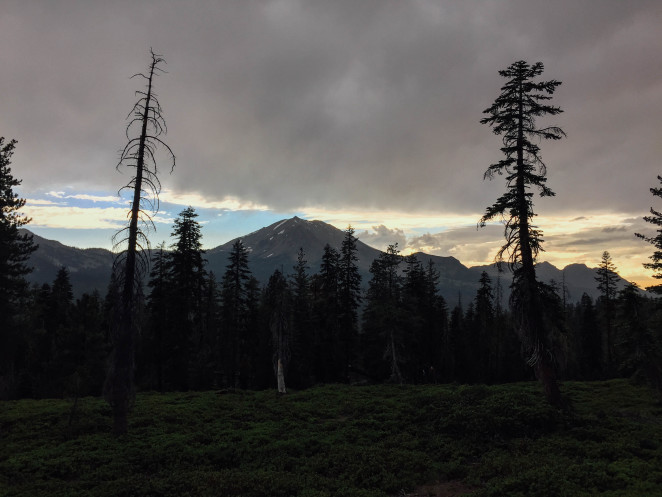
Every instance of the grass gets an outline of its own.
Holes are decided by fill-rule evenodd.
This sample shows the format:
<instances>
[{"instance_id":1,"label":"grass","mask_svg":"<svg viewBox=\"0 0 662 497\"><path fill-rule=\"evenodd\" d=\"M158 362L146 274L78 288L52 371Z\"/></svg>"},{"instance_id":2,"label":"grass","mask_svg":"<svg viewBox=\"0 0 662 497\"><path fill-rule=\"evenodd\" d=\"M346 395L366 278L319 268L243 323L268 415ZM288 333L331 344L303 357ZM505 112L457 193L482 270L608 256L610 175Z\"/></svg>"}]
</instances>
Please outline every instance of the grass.
<instances>
[{"instance_id":1,"label":"grass","mask_svg":"<svg viewBox=\"0 0 662 497\"><path fill-rule=\"evenodd\" d=\"M111 434L110 408L99 398L81 398L72 418L71 400L25 400L0 403L0 496L271 496L361 496L435 495L445 482L459 483L454 487L475 496L639 496L662 495L662 406L648 389L615 379L607 382L565 383L562 389L573 407L567 412L558 411L545 404L537 384L526 383L492 386L381 386L357 387L330 385L280 396L271 391L226 393L200 392L137 395L128 435L118 439Z\"/></svg>"}]
</instances>

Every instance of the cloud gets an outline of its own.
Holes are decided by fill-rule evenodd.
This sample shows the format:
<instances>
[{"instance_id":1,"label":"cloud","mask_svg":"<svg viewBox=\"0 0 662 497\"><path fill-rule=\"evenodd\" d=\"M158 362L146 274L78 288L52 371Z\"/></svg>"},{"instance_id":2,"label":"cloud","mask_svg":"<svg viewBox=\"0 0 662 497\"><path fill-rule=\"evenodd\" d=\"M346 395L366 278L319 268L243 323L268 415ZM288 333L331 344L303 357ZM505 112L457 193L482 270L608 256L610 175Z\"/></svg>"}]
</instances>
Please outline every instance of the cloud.
<instances>
[{"instance_id":1,"label":"cloud","mask_svg":"<svg viewBox=\"0 0 662 497\"><path fill-rule=\"evenodd\" d=\"M67 198L82 200L87 200L91 201L95 203L98 202L107 202L122 203L122 200L117 196L103 196L84 194L77 194L75 195L71 195L64 197Z\"/></svg>"},{"instance_id":2,"label":"cloud","mask_svg":"<svg viewBox=\"0 0 662 497\"><path fill-rule=\"evenodd\" d=\"M93 202L122 203L123 201L116 195L113 196L107 195L104 196L87 194L83 193L77 194L68 194L64 191L48 191L45 195L59 199L66 200L66 199L85 200ZM33 203L36 200L32 200Z\"/></svg>"},{"instance_id":3,"label":"cloud","mask_svg":"<svg viewBox=\"0 0 662 497\"><path fill-rule=\"evenodd\" d=\"M503 229L497 225L489 225L484 228L478 229L474 226L454 228L440 233L426 233L420 236L413 236L407 240L407 252L422 252L434 255L454 256L467 266L483 265L493 262L496 252L503 243Z\"/></svg>"},{"instance_id":4,"label":"cloud","mask_svg":"<svg viewBox=\"0 0 662 497\"><path fill-rule=\"evenodd\" d=\"M116 171L118 152L125 144L126 115L134 103L141 83L130 76L147 68L149 46L166 57L168 72L155 80L169 131L165 138L178 158L172 175L167 162L159 163L164 203L224 211L280 212L321 219L344 229L349 223L380 244L389 236L407 236L408 250L426 247L472 262L491 257L501 238L499 225L475 231L480 214L506 190L503 178L483 182L483 171L501 158L501 140L478 122L504 82L497 72L518 59L545 62L544 78L563 81L552 101L565 112L540 124L558 124L568 133L567 139L540 144L554 198L534 199L549 256L565 261L572 257L589 258L604 246L617 246L623 257L641 257L627 230L651 231L628 220L647 214L660 166L659 110L662 106L662 3L657 0L584 2L479 1L305 0L151 2L147 0L107 2L31 2L7 0L0 18L0 45L13 48L1 54L0 94L6 96L0 121L4 136L19 139L12 166L27 198L40 197L35 192L52 191L49 201L114 202L109 195L130 180L126 170ZM59 219L65 211L50 211L42 198L32 216L41 223L121 223L115 210L70 211L70 220Z\"/></svg>"},{"instance_id":5,"label":"cloud","mask_svg":"<svg viewBox=\"0 0 662 497\"><path fill-rule=\"evenodd\" d=\"M249 201L242 200L236 197L229 196L219 200L210 200L197 193L180 193L167 189L162 191L159 197L161 202L180 205L192 206L196 208L224 210L254 210L261 211L270 210L266 205L259 205Z\"/></svg>"},{"instance_id":6,"label":"cloud","mask_svg":"<svg viewBox=\"0 0 662 497\"><path fill-rule=\"evenodd\" d=\"M112 228L114 229L122 227L126 224L127 214L127 209L119 208L88 208L68 206L50 205L39 205L39 202L27 201L24 210L26 214L32 218L31 227L65 228L70 229L101 229Z\"/></svg>"},{"instance_id":7,"label":"cloud","mask_svg":"<svg viewBox=\"0 0 662 497\"><path fill-rule=\"evenodd\" d=\"M40 200L27 199L26 203L22 211L28 216L32 218L28 228L60 228L76 230L91 230L120 229L127 225L129 212L128 208L112 207L90 207L68 206L63 204ZM151 219L158 224L172 224L173 218L166 215L156 215Z\"/></svg>"},{"instance_id":8,"label":"cloud","mask_svg":"<svg viewBox=\"0 0 662 497\"><path fill-rule=\"evenodd\" d=\"M398 245L398 249L402 251L406 246L407 237L402 229L391 229L382 224L377 226L372 227L371 231L367 230L356 234L357 238L365 243L381 250L385 250L389 245L396 244Z\"/></svg>"},{"instance_id":9,"label":"cloud","mask_svg":"<svg viewBox=\"0 0 662 497\"><path fill-rule=\"evenodd\" d=\"M492 5L481 2L439 2L346 1L189 2L152 8L150 2L83 3L67 0L46 5L10 1L1 22L0 43L21 48L3 55L6 76L0 84L1 94L12 95L0 119L4 132L20 139L15 159L27 184L43 186L46 169L49 183L101 191L124 184L114 169L118 149L123 147L125 118L139 83L128 76L145 69L149 45L166 56L168 73L156 81L169 129L166 139L177 155L178 165L172 175L162 172L164 186L183 195L198 195L211 202L263 206L282 211L322 205L329 209L391 208L402 211L474 212L495 200L504 188L500 181L484 182L480 179L487 166L500 158L498 138L478 122L504 82L496 72L518 58L544 60L547 77L564 81L554 100L567 111L558 118L569 139L542 145L552 188L558 193L553 209L601 208L607 197L616 210L635 210L658 170L657 104L662 103L660 32L661 4L649 0L626 6L619 2L603 2L598 12L591 4L567 0L549 4L511 0ZM638 174L622 174L624 164L636 166Z\"/></svg>"}]
</instances>

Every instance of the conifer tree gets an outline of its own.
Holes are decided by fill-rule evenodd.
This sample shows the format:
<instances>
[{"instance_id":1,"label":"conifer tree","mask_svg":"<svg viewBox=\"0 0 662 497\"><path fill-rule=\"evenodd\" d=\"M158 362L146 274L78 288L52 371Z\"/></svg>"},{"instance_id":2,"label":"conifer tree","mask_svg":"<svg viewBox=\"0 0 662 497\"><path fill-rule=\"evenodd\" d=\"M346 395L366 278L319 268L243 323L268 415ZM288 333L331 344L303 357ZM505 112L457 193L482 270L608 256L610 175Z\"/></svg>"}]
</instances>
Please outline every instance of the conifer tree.
<instances>
[{"instance_id":1,"label":"conifer tree","mask_svg":"<svg viewBox=\"0 0 662 497\"><path fill-rule=\"evenodd\" d=\"M355 231L350 225L345 232L345 236L341 245L338 263L339 330L338 343L338 353L341 378L344 382L348 380L349 367L353 360L352 351L355 347L358 335L358 308L361 302L361 276L357 265L358 257L357 239L354 235Z\"/></svg>"},{"instance_id":2,"label":"conifer tree","mask_svg":"<svg viewBox=\"0 0 662 497\"><path fill-rule=\"evenodd\" d=\"M315 277L312 285L314 293L313 312L315 324L314 355L314 363L315 375L318 382L338 381L340 374L340 359L337 352L338 348L339 316L339 252L327 243L324 248L319 274Z\"/></svg>"},{"instance_id":3,"label":"conifer tree","mask_svg":"<svg viewBox=\"0 0 662 497\"><path fill-rule=\"evenodd\" d=\"M406 315L402 305L402 277L399 273L399 268L402 258L396 244L388 245L386 252L382 252L373 262L370 267L371 278L369 285L364 313L364 335L369 346L364 348L364 352L373 356L367 360L369 369L378 371L380 376L385 377L390 381L396 383L403 383L405 379L405 373L403 369L407 360L405 328Z\"/></svg>"},{"instance_id":4,"label":"conifer tree","mask_svg":"<svg viewBox=\"0 0 662 497\"><path fill-rule=\"evenodd\" d=\"M546 328L544 303L540 297L540 291L535 270L535 260L542 247L542 232L534 225L533 196L532 188L537 188L541 196L553 196L554 192L546 185L546 167L541 157L538 143L542 140L557 140L565 136L563 130L557 126L537 127L535 119L549 115L553 116L563 112L560 108L546 103L561 83L555 80L545 81L534 81L545 70L541 61L531 65L524 61L518 61L498 73L508 79L492 106L483 112L488 115L480 121L492 127L494 133L502 136L504 158L487 169L483 177L491 179L496 175L505 175L508 190L492 205L488 207L479 224L483 226L496 217L504 220L506 241L497 254L497 261L501 262L506 254L514 271L513 290L511 294L511 301L519 335L523 341L529 363L542 383L548 400L555 405L562 404L556 376L554 355L550 341L550 330Z\"/></svg>"},{"instance_id":5,"label":"conifer tree","mask_svg":"<svg viewBox=\"0 0 662 497\"><path fill-rule=\"evenodd\" d=\"M300 247L297 257L297 263L293 268L294 272L291 277L292 299L292 329L290 346L292 358L290 366L290 378L288 382L296 387L309 386L312 379L312 343L311 328L312 324L311 313L310 279L307 272L308 268L304 250Z\"/></svg>"},{"instance_id":6,"label":"conifer tree","mask_svg":"<svg viewBox=\"0 0 662 497\"><path fill-rule=\"evenodd\" d=\"M131 180L122 188L130 191L133 196L129 213L129 224L114 236L116 250L121 250L115 260L113 272L118 288L118 300L113 304L114 314L112 330L113 349L111 362L103 392L113 410L114 432L119 435L126 433L128 428L128 414L134 393L135 345L138 306L141 296L142 277L147 269L148 262L145 250L150 247L146 232L154 226L149 211L153 213L158 210L158 195L160 191L160 184L157 174L156 150L160 145L170 157L174 168L176 159L169 146L160 138L167 130L161 107L154 90L154 79L162 70L159 65L165 62L161 56L150 50L151 60L147 74L141 73L134 75L145 80L145 89L137 91L138 99L129 114L129 123L126 129L127 143L121 152L117 169L124 167L135 170Z\"/></svg>"},{"instance_id":7,"label":"conifer tree","mask_svg":"<svg viewBox=\"0 0 662 497\"><path fill-rule=\"evenodd\" d=\"M31 221L21 211L26 201L13 190L22 182L13 177L10 166L16 143L14 139L6 143L4 137L0 137L0 384L12 385L14 381L15 349L18 345L19 339L15 320L18 302L21 296L26 294L28 287L23 277L33 270L26 264L31 254L37 249L31 234L18 232L20 228ZM0 399L10 394L0 389Z\"/></svg>"},{"instance_id":8,"label":"conifer tree","mask_svg":"<svg viewBox=\"0 0 662 497\"><path fill-rule=\"evenodd\" d=\"M658 227L656 236L652 237L637 233L635 235L653 245L656 249L650 257L652 262L643 264L644 267L654 271L653 278L660 280L662 277L662 212L650 207L650 216L645 216L643 220ZM662 295L662 283L649 286L646 290ZM662 187L650 188L651 193L657 197L662 197ZM662 183L662 175L656 178Z\"/></svg>"},{"instance_id":9,"label":"conifer tree","mask_svg":"<svg viewBox=\"0 0 662 497\"><path fill-rule=\"evenodd\" d=\"M51 287L51 291L48 299L46 321L46 329L50 348L49 359L46 371L47 390L53 395L60 397L64 395L66 379L72 376L77 368L83 361L78 352L81 337L76 336L73 324L74 298L68 270L63 265L58 271Z\"/></svg>"},{"instance_id":10,"label":"conifer tree","mask_svg":"<svg viewBox=\"0 0 662 497\"><path fill-rule=\"evenodd\" d=\"M402 257L404 265L401 303L404 314L404 335L406 339L405 347L409 357L408 362L404 368L404 375L412 381L421 382L426 380L425 376L432 364L430 355L431 349L430 325L429 318L431 302L428 295L429 288L426 281L426 274L422 264L415 253Z\"/></svg>"},{"instance_id":11,"label":"conifer tree","mask_svg":"<svg viewBox=\"0 0 662 497\"><path fill-rule=\"evenodd\" d=\"M662 335L659 330L659 323L651 323L645 311L646 301L641 295L637 285L629 282L618 294L618 318L620 358L621 359L620 368L623 374L647 381L655 388L662 399Z\"/></svg>"},{"instance_id":12,"label":"conifer tree","mask_svg":"<svg viewBox=\"0 0 662 497\"><path fill-rule=\"evenodd\" d=\"M147 330L148 334L144 353L146 373L148 377L154 376L153 381L148 380L149 385L156 387L159 392L164 392L164 375L171 358L172 352L175 348L174 344L170 343L171 337L169 332L171 328L171 303L172 299L171 290L173 288L170 276L170 255L166 250L164 241L156 249L152 255L150 278L148 284L150 291L147 300L147 307L149 319Z\"/></svg>"},{"instance_id":13,"label":"conifer tree","mask_svg":"<svg viewBox=\"0 0 662 497\"><path fill-rule=\"evenodd\" d=\"M272 349L273 354L272 358L274 374L275 374L278 392L282 394L286 393L286 376L291 355L290 345L291 331L291 298L287 282L281 271L276 270L271 276L265 290L265 312L271 337Z\"/></svg>"},{"instance_id":14,"label":"conifer tree","mask_svg":"<svg viewBox=\"0 0 662 497\"><path fill-rule=\"evenodd\" d=\"M605 322L606 340L606 364L608 373L613 373L613 332L613 325L614 311L616 292L616 285L621 278L616 273L617 268L613 262L611 257L608 251L604 251L599 265L597 271L598 276L595 279L598 283L597 289L601 292L601 297L599 302L602 309Z\"/></svg>"},{"instance_id":15,"label":"conifer tree","mask_svg":"<svg viewBox=\"0 0 662 497\"><path fill-rule=\"evenodd\" d=\"M203 331L201 305L207 282L207 276L204 266L206 261L203 257L205 252L202 248L202 236L200 224L195 220L198 216L194 208L189 206L181 212L175 220L171 236L175 239L170 256L170 270L169 278L172 283L170 316L171 316L170 328L173 335L171 339L175 348L170 351L176 361L170 373L173 381L179 389L187 389L191 387L190 380L192 367L197 367L197 355L202 338L201 334Z\"/></svg>"},{"instance_id":16,"label":"conifer tree","mask_svg":"<svg viewBox=\"0 0 662 497\"><path fill-rule=\"evenodd\" d=\"M584 293L581 299L578 307L579 313L579 318L578 329L579 339L576 345L578 349L579 374L582 379L592 380L599 379L602 375L602 339L597 320L596 309L591 298L588 294Z\"/></svg>"},{"instance_id":17,"label":"conifer tree","mask_svg":"<svg viewBox=\"0 0 662 497\"><path fill-rule=\"evenodd\" d=\"M488 272L482 271L479 281L479 286L474 300L475 308L475 342L472 357L477 361L474 366L476 377L483 381L488 381L491 373L496 372L496 350L498 346L493 335L495 324L495 320L494 299L491 279L487 273Z\"/></svg>"},{"instance_id":18,"label":"conifer tree","mask_svg":"<svg viewBox=\"0 0 662 497\"><path fill-rule=\"evenodd\" d=\"M241 377L241 363L246 365L250 362L245 356L246 352L246 330L248 306L248 282L252 276L248 264L248 252L241 240L236 240L232 247L225 273L222 280L221 297L221 347L222 367L225 377L225 383L229 386L236 388L244 381ZM249 371L243 371L244 375L249 374Z\"/></svg>"}]
</instances>

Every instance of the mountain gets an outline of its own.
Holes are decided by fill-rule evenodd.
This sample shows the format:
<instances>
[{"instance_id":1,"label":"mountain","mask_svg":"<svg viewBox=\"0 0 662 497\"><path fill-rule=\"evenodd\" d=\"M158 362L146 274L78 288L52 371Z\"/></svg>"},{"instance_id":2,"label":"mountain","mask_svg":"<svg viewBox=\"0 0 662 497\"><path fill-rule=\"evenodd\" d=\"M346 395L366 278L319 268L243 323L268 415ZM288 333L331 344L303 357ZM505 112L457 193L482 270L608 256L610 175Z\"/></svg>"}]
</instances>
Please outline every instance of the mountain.
<instances>
[{"instance_id":1,"label":"mountain","mask_svg":"<svg viewBox=\"0 0 662 497\"><path fill-rule=\"evenodd\" d=\"M220 277L224 272L232 246L240 238L249 253L249 264L254 276L261 282L266 282L275 269L279 269L286 275L292 273L297 260L299 249L303 248L309 268L309 275L318 272L326 243L339 251L345 235L343 231L321 221L305 221L296 216L290 219L283 220L244 236L232 240L206 252L205 257L208 262L208 268ZM358 266L362 276L369 274L369 267L373 260L379 256L380 251L358 240L357 245Z\"/></svg>"},{"instance_id":2,"label":"mountain","mask_svg":"<svg viewBox=\"0 0 662 497\"><path fill-rule=\"evenodd\" d=\"M254 276L265 285L274 270L279 269L285 274L292 274L300 247L304 249L309 268L309 274L318 273L325 244L340 249L345 232L321 221L309 221L294 217L273 224L209 250L205 254L208 269L220 280L225 271L232 245L240 238L249 252L249 266ZM113 257L110 251L102 249L78 249L34 235L34 240L40 247L31 257L29 263L36 269L27 277L32 284L52 283L59 267L67 266L76 297L96 289L105 294L109 279ZM481 272L486 271L492 279L494 286L500 280L505 305L511 276L507 268L501 274L494 264L468 268L455 258L417 253L417 257L425 266L431 259L440 274L439 291L451 306L461 300L465 305L474 298ZM597 272L583 264L570 264L562 271L545 261L537 265L538 277L545 282L565 283L569 302L578 301L585 292L594 298L599 296L595 279ZM379 255L380 251L358 240L357 245L358 267L363 279L363 285L366 289L370 279L369 266ZM619 289L627 282L621 281Z\"/></svg>"},{"instance_id":3,"label":"mountain","mask_svg":"<svg viewBox=\"0 0 662 497\"><path fill-rule=\"evenodd\" d=\"M33 234L33 240L39 247L31 256L27 264L35 268L27 277L28 282L40 285L44 283L52 284L59 269L63 266L69 270L70 278L74 293L77 297L85 293L90 293L97 288L103 295L106 291L111 273L113 258L112 252L101 248L80 249L64 245L57 241L49 240Z\"/></svg>"}]
</instances>

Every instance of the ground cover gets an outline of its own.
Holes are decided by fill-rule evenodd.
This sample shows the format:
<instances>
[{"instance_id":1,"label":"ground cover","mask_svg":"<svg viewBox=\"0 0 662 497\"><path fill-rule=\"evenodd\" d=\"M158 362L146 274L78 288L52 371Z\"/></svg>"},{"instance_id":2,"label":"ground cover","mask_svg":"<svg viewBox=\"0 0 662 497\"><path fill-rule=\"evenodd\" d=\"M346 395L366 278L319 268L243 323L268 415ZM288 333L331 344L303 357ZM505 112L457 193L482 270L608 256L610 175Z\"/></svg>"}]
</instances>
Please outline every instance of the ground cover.
<instances>
[{"instance_id":1,"label":"ground cover","mask_svg":"<svg viewBox=\"0 0 662 497\"><path fill-rule=\"evenodd\" d=\"M74 410L72 400L19 400L0 403L0 496L224 496L404 496L408 495L541 496L633 496L662 495L662 406L650 390L623 380L600 382L567 382L562 387L571 407L561 412L547 405L536 383L485 386L365 386L326 385L281 396L271 391L156 393L138 394L127 435L118 439L112 435L110 410L101 398L80 398Z\"/></svg>"}]
</instances>

